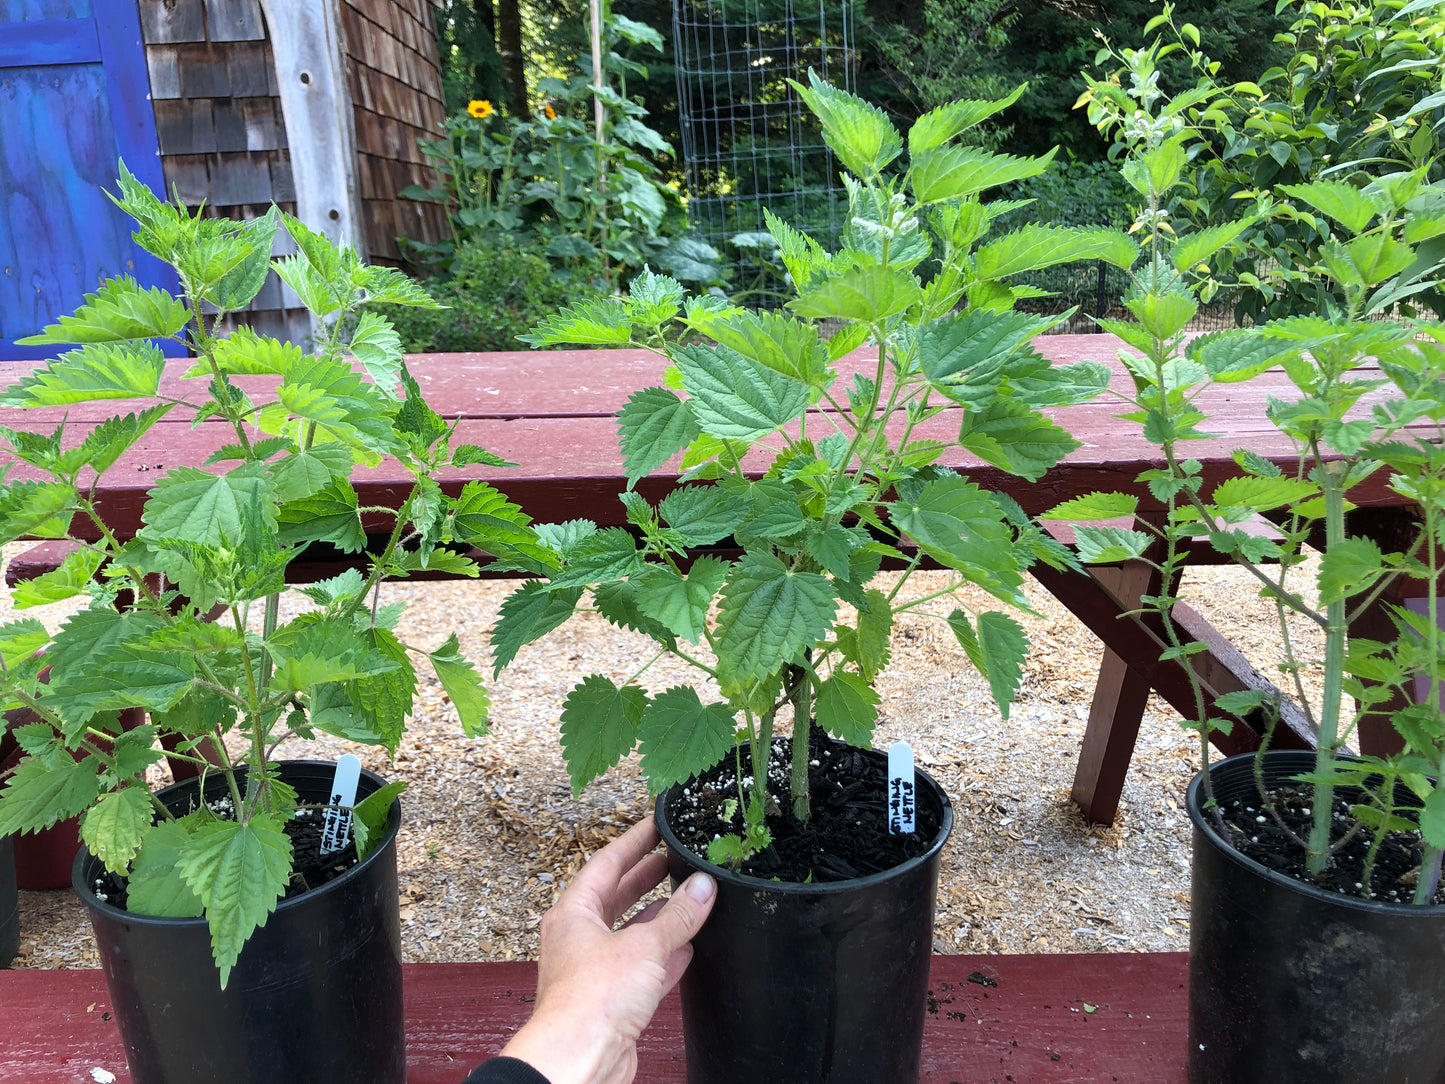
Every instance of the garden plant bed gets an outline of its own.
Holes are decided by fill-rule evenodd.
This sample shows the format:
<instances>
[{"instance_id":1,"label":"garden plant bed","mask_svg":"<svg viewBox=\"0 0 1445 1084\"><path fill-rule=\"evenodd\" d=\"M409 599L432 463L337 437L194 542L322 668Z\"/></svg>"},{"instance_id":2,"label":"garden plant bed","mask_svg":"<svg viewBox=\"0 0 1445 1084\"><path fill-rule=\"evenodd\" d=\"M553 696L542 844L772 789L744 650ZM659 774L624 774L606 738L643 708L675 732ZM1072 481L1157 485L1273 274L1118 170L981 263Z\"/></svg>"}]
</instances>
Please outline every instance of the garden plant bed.
<instances>
[{"instance_id":1,"label":"garden plant bed","mask_svg":"<svg viewBox=\"0 0 1445 1084\"><path fill-rule=\"evenodd\" d=\"M1024 620L1035 646L1009 723L1001 725L986 689L943 622L910 616L894 630L895 663L883 680L883 715L876 742L906 739L954 802L955 830L945 850L935 930L935 951L946 953L1036 953L1182 950L1187 947L1189 830L1182 794L1195 769L1197 748L1156 698L1146 715L1119 819L1111 829L1087 824L1067 797L1098 664L1098 642L1043 590L1029 586L1038 617ZM642 637L620 636L598 619L570 624L525 651L492 687L492 735L466 741L439 686L424 680L417 695L417 717L392 765L378 750L355 749L366 767L408 782L399 847L404 954L407 961L502 961L534 958L541 915L585 858L652 808L633 765L627 763L573 800L556 738L561 701L579 672L627 672L651 656ZM406 642L431 645L454 620L464 650L484 659L488 633L512 581L389 585L382 598L413 601L398 632ZM98 962L83 908L69 891L21 892L21 947L16 967L96 967ZM1189 572L1205 581L1211 619L1263 667L1273 659L1256 593L1237 572L1208 568ZM64 620L64 604L28 611L47 622ZM346 743L328 740L316 756L348 751ZM283 598L283 609L310 604L294 591ZM925 594L932 574L923 574L910 586ZM654 676L660 688L677 679L663 670Z\"/></svg>"}]
</instances>

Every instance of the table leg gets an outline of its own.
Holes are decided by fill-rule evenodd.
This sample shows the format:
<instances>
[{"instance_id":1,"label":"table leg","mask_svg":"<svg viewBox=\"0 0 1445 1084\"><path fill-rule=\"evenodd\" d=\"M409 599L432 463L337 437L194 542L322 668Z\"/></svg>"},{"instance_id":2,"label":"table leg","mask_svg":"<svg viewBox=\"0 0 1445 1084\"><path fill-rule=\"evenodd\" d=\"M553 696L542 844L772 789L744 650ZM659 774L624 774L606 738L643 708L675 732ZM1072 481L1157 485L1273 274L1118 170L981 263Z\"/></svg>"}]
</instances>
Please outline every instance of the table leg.
<instances>
[{"instance_id":1,"label":"table leg","mask_svg":"<svg viewBox=\"0 0 1445 1084\"><path fill-rule=\"evenodd\" d=\"M1120 655L1106 644L1070 796L1090 823L1111 825L1115 817L1143 715L1151 690L1148 680L1138 674ZM1111 591L1126 608L1137 605L1141 595L1156 593L1160 577L1157 571L1139 562L1119 568L1098 568L1093 576Z\"/></svg>"}]
</instances>

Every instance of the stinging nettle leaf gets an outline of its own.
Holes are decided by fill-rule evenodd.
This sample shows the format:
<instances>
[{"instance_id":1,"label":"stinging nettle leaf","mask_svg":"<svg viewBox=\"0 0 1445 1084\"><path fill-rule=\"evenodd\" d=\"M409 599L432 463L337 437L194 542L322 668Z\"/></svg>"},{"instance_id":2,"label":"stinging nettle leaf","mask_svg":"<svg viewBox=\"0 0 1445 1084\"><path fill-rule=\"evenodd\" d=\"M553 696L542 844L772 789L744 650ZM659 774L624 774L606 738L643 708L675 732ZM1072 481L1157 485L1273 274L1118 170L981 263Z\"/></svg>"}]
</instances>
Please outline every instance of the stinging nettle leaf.
<instances>
[{"instance_id":1,"label":"stinging nettle leaf","mask_svg":"<svg viewBox=\"0 0 1445 1084\"><path fill-rule=\"evenodd\" d=\"M978 614L976 631L963 610L954 610L947 619L973 665L988 681L992 695L1004 721L1008 720L1010 707L1020 684L1023 664L1027 656L1029 641L1021 625L1009 615L992 611Z\"/></svg>"},{"instance_id":2,"label":"stinging nettle leaf","mask_svg":"<svg viewBox=\"0 0 1445 1084\"><path fill-rule=\"evenodd\" d=\"M16 340L19 345L110 343L142 339L171 337L184 329L191 315L185 304L158 287L143 290L131 276L121 275L108 280L96 293L86 294L84 303L71 315L63 315L40 333Z\"/></svg>"},{"instance_id":3,"label":"stinging nettle leaf","mask_svg":"<svg viewBox=\"0 0 1445 1084\"><path fill-rule=\"evenodd\" d=\"M671 353L681 375L684 388L689 395L691 412L704 432L723 439L760 440L800 416L808 406L808 388L763 366L726 347L676 346Z\"/></svg>"},{"instance_id":4,"label":"stinging nettle leaf","mask_svg":"<svg viewBox=\"0 0 1445 1084\"><path fill-rule=\"evenodd\" d=\"M657 695L646 704L638 724L642 755L641 768L652 792L656 793L674 784L683 782L720 761L734 744L737 719L726 703L702 704L695 689L689 686L677 686Z\"/></svg>"},{"instance_id":5,"label":"stinging nettle leaf","mask_svg":"<svg viewBox=\"0 0 1445 1084\"><path fill-rule=\"evenodd\" d=\"M465 734L470 738L488 733L488 715L490 701L480 677L469 659L460 653L457 633L452 633L443 645L428 655L438 678L457 711Z\"/></svg>"},{"instance_id":6,"label":"stinging nettle leaf","mask_svg":"<svg viewBox=\"0 0 1445 1084\"><path fill-rule=\"evenodd\" d=\"M618 432L629 487L661 466L664 462L684 449L701 434L701 429L690 405L668 389L655 387L642 390L632 395L619 413Z\"/></svg>"},{"instance_id":7,"label":"stinging nettle leaf","mask_svg":"<svg viewBox=\"0 0 1445 1084\"><path fill-rule=\"evenodd\" d=\"M791 572L778 558L770 554L748 554L737 562L722 590L716 631L719 657L736 670L728 676L745 683L763 678L796 659L803 649L817 644L827 635L836 614L837 600L831 582L820 574Z\"/></svg>"},{"instance_id":8,"label":"stinging nettle leaf","mask_svg":"<svg viewBox=\"0 0 1445 1084\"><path fill-rule=\"evenodd\" d=\"M647 696L640 688L630 685L619 687L603 676L594 674L587 677L570 692L565 701L561 715L561 741L574 796L580 795L585 786L609 770L637 744L639 726L647 703Z\"/></svg>"},{"instance_id":9,"label":"stinging nettle leaf","mask_svg":"<svg viewBox=\"0 0 1445 1084\"><path fill-rule=\"evenodd\" d=\"M147 342L92 344L65 353L21 379L0 397L0 405L25 408L68 405L75 403L114 399L153 398L157 393L165 361L159 350Z\"/></svg>"},{"instance_id":10,"label":"stinging nettle leaf","mask_svg":"<svg viewBox=\"0 0 1445 1084\"><path fill-rule=\"evenodd\" d=\"M861 675L841 670L836 670L818 685L816 707L817 724L830 734L854 746L866 747L870 744L877 717L881 697Z\"/></svg>"}]
</instances>

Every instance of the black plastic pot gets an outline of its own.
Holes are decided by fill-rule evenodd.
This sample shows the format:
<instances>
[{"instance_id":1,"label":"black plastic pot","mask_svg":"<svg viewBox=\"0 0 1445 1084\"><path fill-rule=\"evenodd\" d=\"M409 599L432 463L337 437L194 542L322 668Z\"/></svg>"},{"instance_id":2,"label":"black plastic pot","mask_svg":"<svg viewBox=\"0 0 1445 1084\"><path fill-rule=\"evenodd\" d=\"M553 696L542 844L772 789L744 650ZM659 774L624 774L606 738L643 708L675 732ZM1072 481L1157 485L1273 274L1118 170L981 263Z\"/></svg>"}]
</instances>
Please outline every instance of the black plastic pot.
<instances>
[{"instance_id":1,"label":"black plastic pot","mask_svg":"<svg viewBox=\"0 0 1445 1084\"><path fill-rule=\"evenodd\" d=\"M680 844L669 824L669 812L678 795L675 787L658 798L655 818L669 849L669 871L675 886L699 868L718 880L718 897L710 918L693 941L694 957L681 983L688 1084L736 1084L747 1081L801 1084L899 1084L918 1080L932 946L934 908L942 851L953 821L949 798L932 778L920 770L916 779L919 810L930 804L939 814L940 828L926 853L883 873L840 882L813 884L782 883L736 874L713 865Z\"/></svg>"},{"instance_id":2,"label":"black plastic pot","mask_svg":"<svg viewBox=\"0 0 1445 1084\"><path fill-rule=\"evenodd\" d=\"M224 990L220 987L206 922L131 914L98 900L90 887L102 866L84 850L74 865L74 887L90 910L101 960L134 1084L401 1084L406 1077L396 845L401 806L392 806L384 840L359 864L324 886L282 902L246 944ZM326 802L335 767L331 763L283 762L280 773L305 802ZM195 779L158 792L170 808L189 809L196 793ZM381 777L363 770L358 798L383 786ZM207 799L225 794L225 779L214 773L207 780Z\"/></svg>"},{"instance_id":3,"label":"black plastic pot","mask_svg":"<svg viewBox=\"0 0 1445 1084\"><path fill-rule=\"evenodd\" d=\"M19 924L17 880L12 836L0 837L0 969L9 968L19 946Z\"/></svg>"},{"instance_id":4,"label":"black plastic pot","mask_svg":"<svg viewBox=\"0 0 1445 1084\"><path fill-rule=\"evenodd\" d=\"M1445 1011L1445 906L1418 907L1369 901L1328 892L1263 867L1224 844L1203 814L1201 779L1193 780L1186 800L1194 831L1189 1007L1189 1078L1192 1084L1445 1084L1445 1043L1440 1030ZM1252 753L1221 760L1210 771L1216 799L1222 806L1238 798L1256 798ZM1267 781L1287 780L1313 768L1313 752L1274 751L1266 754L1264 770Z\"/></svg>"}]
</instances>

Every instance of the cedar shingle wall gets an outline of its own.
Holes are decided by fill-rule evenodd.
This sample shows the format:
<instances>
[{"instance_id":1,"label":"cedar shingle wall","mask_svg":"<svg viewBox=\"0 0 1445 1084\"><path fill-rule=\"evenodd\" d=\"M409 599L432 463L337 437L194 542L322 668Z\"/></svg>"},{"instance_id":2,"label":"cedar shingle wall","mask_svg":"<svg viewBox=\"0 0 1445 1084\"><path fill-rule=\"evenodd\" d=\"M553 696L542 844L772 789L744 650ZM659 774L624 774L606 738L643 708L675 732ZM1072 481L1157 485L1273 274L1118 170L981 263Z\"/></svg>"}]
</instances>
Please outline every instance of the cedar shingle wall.
<instances>
[{"instance_id":1,"label":"cedar shingle wall","mask_svg":"<svg viewBox=\"0 0 1445 1084\"><path fill-rule=\"evenodd\" d=\"M146 49L158 140L168 195L174 191L191 208L206 203L206 214L246 220L263 215L272 202L294 214L295 195L283 116L277 90L274 64L258 0L137 0ZM259 332L300 341L310 334L309 318L296 296L272 273L251 305L244 320ZM278 254L295 248L282 237L277 244Z\"/></svg>"},{"instance_id":2,"label":"cedar shingle wall","mask_svg":"<svg viewBox=\"0 0 1445 1084\"><path fill-rule=\"evenodd\" d=\"M429 187L435 180L417 140L439 138L444 130L444 104L430 0L342 0L341 16L348 57L348 79L353 106L359 194L365 235L372 262L397 263L402 259L395 240L398 235L433 243L447 234L447 224L442 207L400 198L396 194L411 183Z\"/></svg>"}]
</instances>

